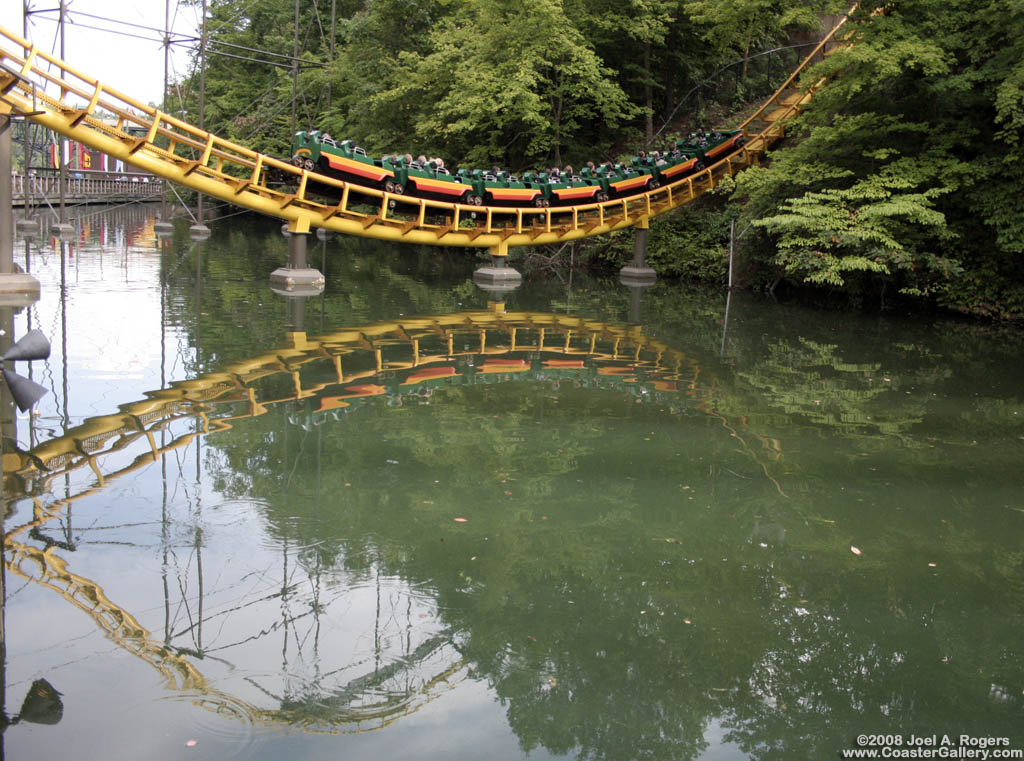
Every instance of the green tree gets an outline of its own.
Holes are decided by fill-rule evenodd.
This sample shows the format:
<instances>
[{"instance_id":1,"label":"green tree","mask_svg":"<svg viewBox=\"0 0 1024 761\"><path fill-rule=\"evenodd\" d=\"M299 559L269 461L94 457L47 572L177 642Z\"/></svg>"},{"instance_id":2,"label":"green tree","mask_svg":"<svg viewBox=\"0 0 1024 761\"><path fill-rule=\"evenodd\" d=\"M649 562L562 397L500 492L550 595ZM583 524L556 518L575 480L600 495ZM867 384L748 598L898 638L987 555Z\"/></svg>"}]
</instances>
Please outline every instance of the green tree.
<instances>
[{"instance_id":1,"label":"green tree","mask_svg":"<svg viewBox=\"0 0 1024 761\"><path fill-rule=\"evenodd\" d=\"M433 52L422 56L407 54L403 59L408 76L405 83L371 100L392 105L417 97L422 109L412 131L421 144L444 145L455 158L479 165L502 161L517 169L546 161L561 163L564 154L580 155L588 144L586 127L595 122L613 128L632 116L635 111L602 62L566 14L559 0L542 0L526 5L508 0L464 0L457 12L440 24L432 34Z\"/></svg>"},{"instance_id":2,"label":"green tree","mask_svg":"<svg viewBox=\"0 0 1024 761\"><path fill-rule=\"evenodd\" d=\"M933 295L944 305L982 313L1024 314L1024 274L1018 254L1024 247L1024 224L1015 198L1021 175L1019 57L1024 21L1020 3L909 0L893 6L867 2L853 19L854 44L839 49L806 75L809 80L828 79L792 133L802 138L774 153L769 168L746 171L739 181L740 194L771 238L758 255L769 272L803 282L862 287L869 283L893 284L909 293Z\"/></svg>"},{"instance_id":3,"label":"green tree","mask_svg":"<svg viewBox=\"0 0 1024 761\"><path fill-rule=\"evenodd\" d=\"M777 41L793 31L817 28L820 23L818 14L827 7L832 9L837 3L829 0L686 0L683 6L693 21L704 28L704 36L721 50L741 54L744 59L743 77L747 75L749 54L761 43Z\"/></svg>"}]
</instances>

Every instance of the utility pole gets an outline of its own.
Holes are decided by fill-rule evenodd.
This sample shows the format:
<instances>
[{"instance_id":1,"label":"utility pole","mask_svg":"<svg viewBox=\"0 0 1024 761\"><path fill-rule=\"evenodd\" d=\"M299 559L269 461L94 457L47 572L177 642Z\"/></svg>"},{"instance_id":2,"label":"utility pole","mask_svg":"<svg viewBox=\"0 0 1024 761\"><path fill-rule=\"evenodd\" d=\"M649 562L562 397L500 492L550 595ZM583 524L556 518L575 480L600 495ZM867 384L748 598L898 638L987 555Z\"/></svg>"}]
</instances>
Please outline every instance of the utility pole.
<instances>
[{"instance_id":1,"label":"utility pole","mask_svg":"<svg viewBox=\"0 0 1024 761\"><path fill-rule=\"evenodd\" d=\"M336 12L336 4L337 0L332 0L331 15L329 49L330 53L330 62L333 66L335 59ZM333 89L330 77L328 80L328 87L327 110L331 112Z\"/></svg>"},{"instance_id":2,"label":"utility pole","mask_svg":"<svg viewBox=\"0 0 1024 761\"><path fill-rule=\"evenodd\" d=\"M292 92L291 115L291 135L295 135L297 120L296 110L297 90L298 60L299 51L298 47L299 39L299 0L295 0L294 11L294 33L293 48L292 71Z\"/></svg>"},{"instance_id":3,"label":"utility pole","mask_svg":"<svg viewBox=\"0 0 1024 761\"><path fill-rule=\"evenodd\" d=\"M30 175L30 158L31 152L29 134L30 121L25 118L23 122L24 130L24 164L23 168L24 180L24 201L23 212L26 225L31 220L31 203L32 179ZM27 40L29 34L28 21L32 11L29 5L29 0L24 0L23 9L23 38ZM26 48L25 57L30 53Z\"/></svg>"},{"instance_id":4,"label":"utility pole","mask_svg":"<svg viewBox=\"0 0 1024 761\"><path fill-rule=\"evenodd\" d=\"M168 81L170 38L170 0L165 0L165 24L163 40L164 54L163 84L161 110L166 113L168 109ZM154 231L158 234L170 234L173 230L173 226L168 220L168 179L161 179L162 186L160 218L154 225Z\"/></svg>"},{"instance_id":5,"label":"utility pole","mask_svg":"<svg viewBox=\"0 0 1024 761\"><path fill-rule=\"evenodd\" d=\"M206 62L207 30L206 16L207 12L207 1L203 0L202 5L202 16L200 42L200 91L199 114L199 128L205 131L205 84ZM211 230L204 224L203 203L203 192L197 192L197 223L190 227L190 236L194 239L199 239L207 237ZM197 253L197 258L201 255Z\"/></svg>"},{"instance_id":6,"label":"utility pole","mask_svg":"<svg viewBox=\"0 0 1024 761\"><path fill-rule=\"evenodd\" d=\"M207 27L206 15L207 13L207 5L206 0L203 0L202 7L202 17L200 47L200 123L199 125L200 129L205 129L205 85L206 63ZM203 196L201 192L198 195L198 224L203 225Z\"/></svg>"},{"instance_id":7,"label":"utility pole","mask_svg":"<svg viewBox=\"0 0 1024 761\"><path fill-rule=\"evenodd\" d=\"M53 226L52 231L61 234L72 231L72 227L66 221L66 189L68 177L67 168L67 161L72 155L65 136L60 134L58 145L59 177L59 219L57 224ZM59 22L60 56L61 60L65 61L65 24L67 9L66 0L60 0L59 9ZM61 100L63 101L67 91L62 89ZM65 73L62 69L61 78L65 79Z\"/></svg>"}]
</instances>

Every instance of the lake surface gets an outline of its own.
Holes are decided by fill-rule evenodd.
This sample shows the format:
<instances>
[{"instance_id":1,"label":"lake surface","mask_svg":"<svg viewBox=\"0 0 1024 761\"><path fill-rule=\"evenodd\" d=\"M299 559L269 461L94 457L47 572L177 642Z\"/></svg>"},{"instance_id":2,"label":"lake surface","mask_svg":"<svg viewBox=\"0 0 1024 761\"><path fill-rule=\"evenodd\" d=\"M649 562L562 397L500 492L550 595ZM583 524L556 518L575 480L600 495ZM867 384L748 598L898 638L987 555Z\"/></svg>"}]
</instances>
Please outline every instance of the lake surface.
<instances>
[{"instance_id":1,"label":"lake surface","mask_svg":"<svg viewBox=\"0 0 1024 761\"><path fill-rule=\"evenodd\" d=\"M211 239L194 243L183 225L168 239L153 235L154 207L82 211L73 241L35 240L27 264L42 285L40 301L3 322L9 338L39 327L53 344L50 359L15 367L50 390L31 414L8 411L4 442L6 634L4 759L404 759L796 760L837 758L862 735L997 738L1024 749L1024 336L1019 332L959 321L812 311L745 294L726 295L666 281L636 292L617 283L542 273L500 299L472 285L475 255L336 238L310 241L309 258L328 278L323 295L296 301L271 292L268 277L288 256L278 224L240 216L215 222Z\"/></svg>"}]
</instances>

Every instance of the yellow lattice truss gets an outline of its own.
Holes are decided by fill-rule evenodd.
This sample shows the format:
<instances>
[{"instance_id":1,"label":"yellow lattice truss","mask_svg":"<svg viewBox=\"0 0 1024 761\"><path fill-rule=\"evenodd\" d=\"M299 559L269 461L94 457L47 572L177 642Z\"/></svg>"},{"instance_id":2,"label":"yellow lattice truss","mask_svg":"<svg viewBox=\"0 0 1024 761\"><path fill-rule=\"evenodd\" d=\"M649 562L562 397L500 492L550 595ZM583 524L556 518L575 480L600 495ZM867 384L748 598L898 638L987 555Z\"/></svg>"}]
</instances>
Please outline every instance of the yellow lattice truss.
<instances>
[{"instance_id":1,"label":"yellow lattice truss","mask_svg":"<svg viewBox=\"0 0 1024 761\"><path fill-rule=\"evenodd\" d=\"M740 126L746 137L746 145L698 173L637 196L599 203L541 209L527 208L479 207L393 195L380 190L356 186L305 170L214 135L108 87L11 32L0 27L0 114L16 114L146 171L221 200L287 221L290 231L303 234L316 226L340 233L409 243L488 248L494 256L507 256L508 247L562 242L603 234L635 225L646 226L650 219L696 199L724 178L757 161L773 142L784 135L785 125L807 104L822 81L796 90L795 81L815 57L823 53L846 22L845 17L794 71L788 80ZM306 192L311 181L336 187L340 202L328 204ZM271 185L270 174L284 175L288 181Z\"/></svg>"}]
</instances>

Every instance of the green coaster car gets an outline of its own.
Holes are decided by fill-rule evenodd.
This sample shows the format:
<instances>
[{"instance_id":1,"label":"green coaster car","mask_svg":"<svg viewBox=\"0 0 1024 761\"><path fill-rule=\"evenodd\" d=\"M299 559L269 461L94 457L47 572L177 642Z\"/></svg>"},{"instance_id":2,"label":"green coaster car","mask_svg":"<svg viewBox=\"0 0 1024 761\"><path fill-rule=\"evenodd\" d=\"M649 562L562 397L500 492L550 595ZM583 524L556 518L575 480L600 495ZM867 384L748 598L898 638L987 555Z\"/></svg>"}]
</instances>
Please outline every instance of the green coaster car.
<instances>
[{"instance_id":1,"label":"green coaster car","mask_svg":"<svg viewBox=\"0 0 1024 761\"><path fill-rule=\"evenodd\" d=\"M677 141L676 149L683 153L688 153L697 157L704 166L709 166L722 157L740 148L745 142L745 136L742 130L704 132L703 130L698 130L687 138Z\"/></svg>"},{"instance_id":2,"label":"green coaster car","mask_svg":"<svg viewBox=\"0 0 1024 761\"><path fill-rule=\"evenodd\" d=\"M525 206L542 207L547 205L544 185L528 171L521 178L503 171L487 172L477 169L460 169L457 174L473 186L476 197L491 206L509 206L516 207Z\"/></svg>"},{"instance_id":3,"label":"green coaster car","mask_svg":"<svg viewBox=\"0 0 1024 761\"><path fill-rule=\"evenodd\" d=\"M500 170L460 169L453 175L439 161L417 162L406 156L371 157L349 140L335 141L330 135L315 130L297 132L293 140L291 161L295 166L359 186L375 188L396 196L407 194L417 197L477 206L520 207L571 206L633 196L676 181L702 169L743 145L746 137L741 130L706 132L699 130L686 139L679 140L671 151L642 153L627 164L610 162L593 169L585 167L577 176L556 172L525 172L519 177ZM314 190L329 196L340 196L339 187L313 181Z\"/></svg>"},{"instance_id":4,"label":"green coaster car","mask_svg":"<svg viewBox=\"0 0 1024 761\"><path fill-rule=\"evenodd\" d=\"M317 131L296 133L292 147L292 163L297 166L348 182L378 189L397 195L409 193L418 197L477 205L482 204L482 198L458 176L453 177L447 169L408 161L403 157L381 158L375 159L368 156L365 151L348 140L338 141Z\"/></svg>"}]
</instances>

